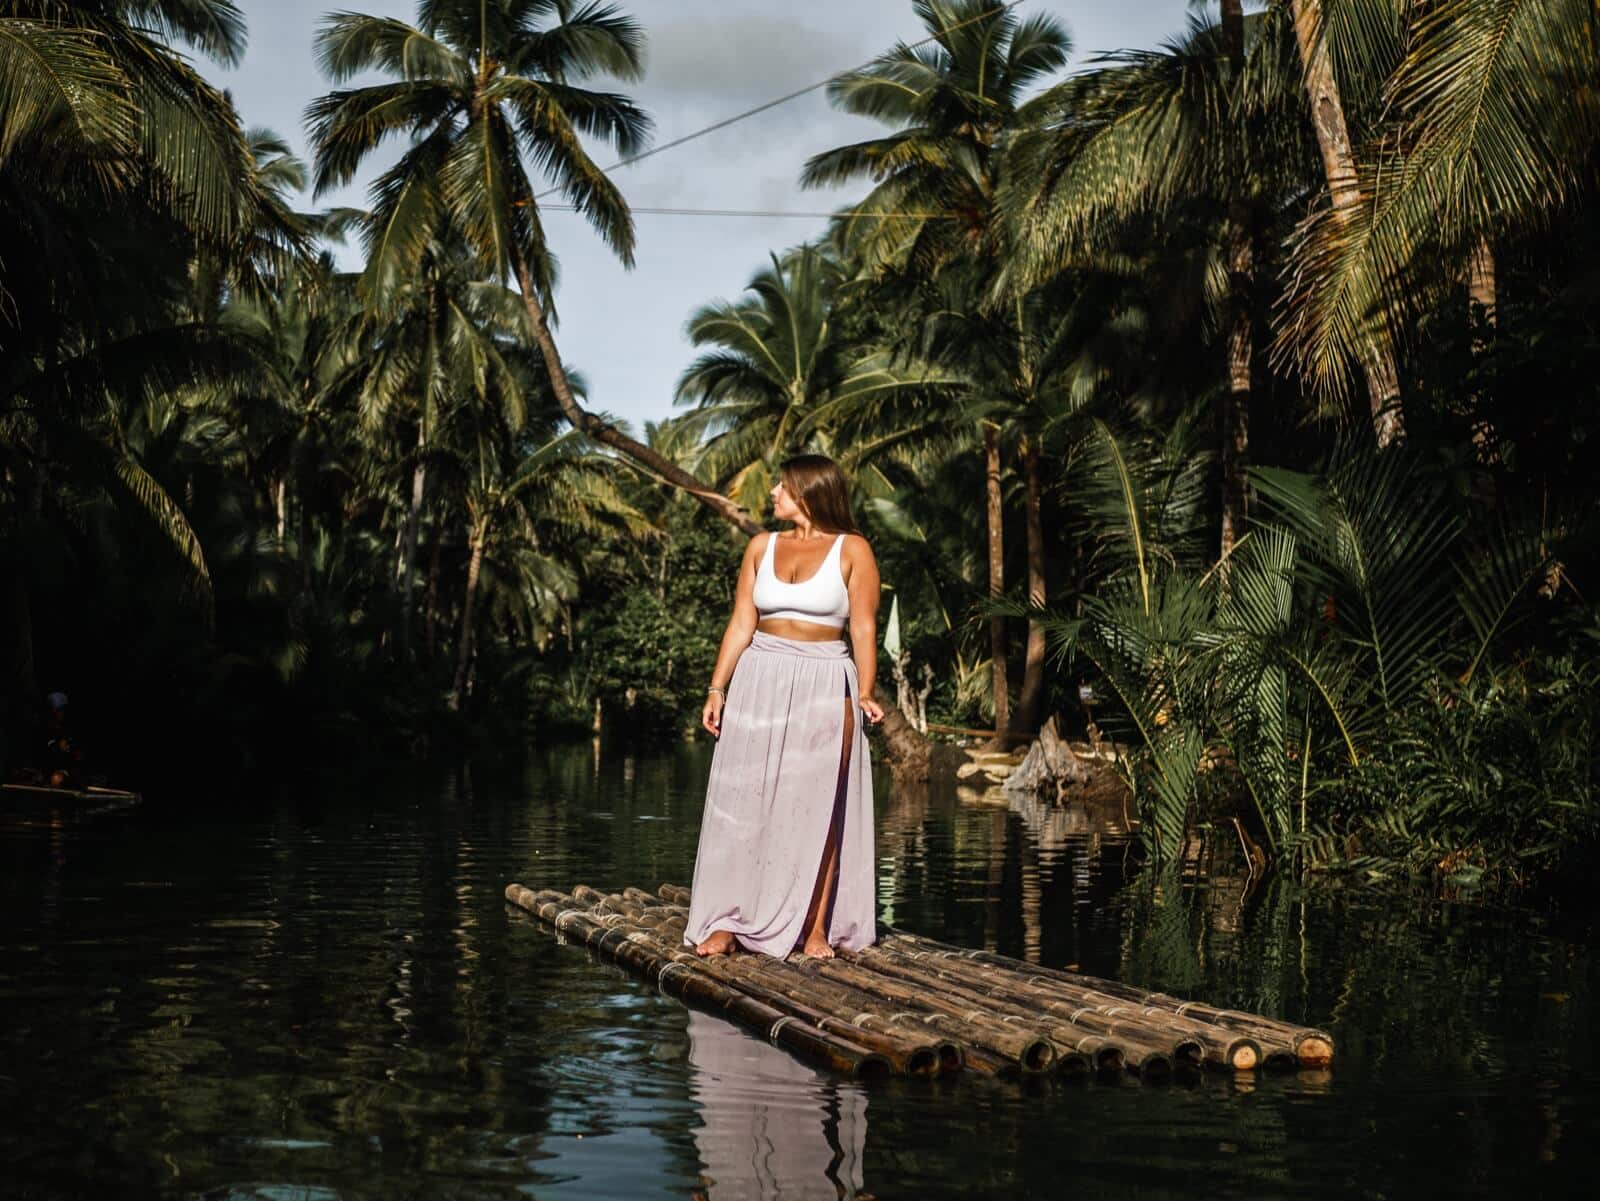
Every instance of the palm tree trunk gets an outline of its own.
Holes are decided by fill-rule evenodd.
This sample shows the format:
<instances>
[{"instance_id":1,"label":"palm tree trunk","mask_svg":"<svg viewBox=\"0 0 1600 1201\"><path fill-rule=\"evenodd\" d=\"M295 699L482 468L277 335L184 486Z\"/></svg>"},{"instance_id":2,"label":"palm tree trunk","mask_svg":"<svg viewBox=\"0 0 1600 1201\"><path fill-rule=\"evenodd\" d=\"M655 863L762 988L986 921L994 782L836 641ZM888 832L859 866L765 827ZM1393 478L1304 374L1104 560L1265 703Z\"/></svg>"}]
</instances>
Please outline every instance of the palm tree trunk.
<instances>
[{"instance_id":1,"label":"palm tree trunk","mask_svg":"<svg viewBox=\"0 0 1600 1201\"><path fill-rule=\"evenodd\" d=\"M1321 153L1333 214L1341 223L1353 220L1362 202L1357 171L1339 89L1326 44L1321 0L1289 0L1314 128ZM1366 346L1363 362L1377 443L1382 448L1404 438L1404 424L1399 402L1398 374L1392 346L1385 335L1379 334Z\"/></svg>"},{"instance_id":2,"label":"palm tree trunk","mask_svg":"<svg viewBox=\"0 0 1600 1201\"><path fill-rule=\"evenodd\" d=\"M427 588L424 600L425 645L429 662L434 658L437 645L437 625L440 570L443 535L443 522L437 522L431 549Z\"/></svg>"},{"instance_id":3,"label":"palm tree trunk","mask_svg":"<svg viewBox=\"0 0 1600 1201\"><path fill-rule=\"evenodd\" d=\"M1228 573L1227 561L1244 530L1247 517L1248 495L1245 473L1248 461L1252 342L1251 299L1253 254L1248 229L1235 227L1230 233L1228 251L1233 309L1227 338L1228 386L1224 399L1221 426L1222 514L1219 581L1225 584Z\"/></svg>"},{"instance_id":4,"label":"palm tree trunk","mask_svg":"<svg viewBox=\"0 0 1600 1201\"><path fill-rule=\"evenodd\" d=\"M448 707L452 710L459 709L472 659L474 620L476 597L486 542L487 528L480 522L473 529L470 541L471 551L469 561L458 650L458 661Z\"/></svg>"},{"instance_id":5,"label":"palm tree trunk","mask_svg":"<svg viewBox=\"0 0 1600 1201\"><path fill-rule=\"evenodd\" d=\"M1481 308L1487 328L1476 328L1472 342L1472 352L1475 357L1487 352L1497 321L1497 273L1493 247L1486 235L1480 237L1468 261L1466 282L1471 306ZM1480 463L1500 464L1497 433L1493 424L1485 418L1474 423L1472 438ZM1481 393L1473 400L1482 401Z\"/></svg>"},{"instance_id":6,"label":"palm tree trunk","mask_svg":"<svg viewBox=\"0 0 1600 1201\"><path fill-rule=\"evenodd\" d=\"M988 541L989 592L990 600L997 603L1004 595L1004 559L1000 445L998 428L991 423L984 426L987 531ZM1006 666L1008 653L1006 625L1003 615L995 613L989 619L992 666L992 685L997 743L1003 744L1004 739L998 737L1011 729Z\"/></svg>"},{"instance_id":7,"label":"palm tree trunk","mask_svg":"<svg viewBox=\"0 0 1600 1201\"><path fill-rule=\"evenodd\" d=\"M585 410L577 403L536 291L521 245L513 249L514 266L518 283L557 401L570 424L592 439L621 452L667 483L691 494L707 507L748 535L759 533L763 528L743 507L708 486L667 457Z\"/></svg>"},{"instance_id":8,"label":"palm tree trunk","mask_svg":"<svg viewBox=\"0 0 1600 1201\"><path fill-rule=\"evenodd\" d=\"M1026 538L1029 604L1034 610L1041 609L1046 602L1045 554L1042 524L1042 491L1039 448L1031 438L1023 449L1026 489ZM1036 616L1030 615L1025 653L1024 674L1020 690L1016 728L1030 733L1039 727L1044 691L1046 640L1044 628Z\"/></svg>"},{"instance_id":9,"label":"palm tree trunk","mask_svg":"<svg viewBox=\"0 0 1600 1201\"><path fill-rule=\"evenodd\" d=\"M276 532L278 547L282 548L285 542L287 523L287 472L279 477L274 486L274 503L276 518Z\"/></svg>"},{"instance_id":10,"label":"palm tree trunk","mask_svg":"<svg viewBox=\"0 0 1600 1201\"><path fill-rule=\"evenodd\" d=\"M1484 309L1487 321L1491 326L1496 324L1497 276L1493 247L1486 236L1480 236L1468 263L1467 285L1471 301Z\"/></svg>"},{"instance_id":11,"label":"palm tree trunk","mask_svg":"<svg viewBox=\"0 0 1600 1201\"><path fill-rule=\"evenodd\" d=\"M410 507L405 525L403 548L397 568L402 588L402 615L399 635L402 657L409 657L413 614L413 580L421 512L425 493L427 437L425 416L419 418Z\"/></svg>"},{"instance_id":12,"label":"palm tree trunk","mask_svg":"<svg viewBox=\"0 0 1600 1201\"><path fill-rule=\"evenodd\" d=\"M1243 532L1247 516L1248 497L1245 476L1248 459L1252 351L1253 347L1252 304L1254 285L1254 249L1251 234L1252 221L1248 205L1236 199L1229 207L1225 252L1229 269L1231 314L1227 338L1228 389L1224 396L1220 434L1222 478L1222 507L1218 581L1226 588L1232 551ZM1223 43L1230 60L1236 87L1244 69L1244 36L1242 0L1223 0L1221 7Z\"/></svg>"}]
</instances>

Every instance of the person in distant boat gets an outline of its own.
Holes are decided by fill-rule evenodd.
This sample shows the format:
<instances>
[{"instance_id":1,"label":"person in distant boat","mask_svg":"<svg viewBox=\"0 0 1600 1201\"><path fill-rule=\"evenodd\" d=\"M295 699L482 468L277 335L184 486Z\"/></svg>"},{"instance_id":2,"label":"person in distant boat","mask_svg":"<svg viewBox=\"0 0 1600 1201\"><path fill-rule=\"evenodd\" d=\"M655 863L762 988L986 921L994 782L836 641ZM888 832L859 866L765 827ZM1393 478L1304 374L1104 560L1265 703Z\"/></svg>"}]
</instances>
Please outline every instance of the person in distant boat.
<instances>
[{"instance_id":1,"label":"person in distant boat","mask_svg":"<svg viewBox=\"0 0 1600 1201\"><path fill-rule=\"evenodd\" d=\"M747 546L739 573L733 612L721 643L701 721L716 739L694 872L685 940L701 955L724 954L738 946L781 958L798 948L817 958L833 957L835 947L862 949L876 941L872 781L863 723L877 724L884 714L875 696L879 572L871 547L854 526L845 478L832 459L809 454L785 461L771 494L774 516L792 529L756 535Z\"/></svg>"},{"instance_id":2,"label":"person in distant boat","mask_svg":"<svg viewBox=\"0 0 1600 1201\"><path fill-rule=\"evenodd\" d=\"M69 699L65 693L56 691L48 694L46 721L47 730L43 755L44 779L48 786L54 788L74 788L79 785L82 768L83 753L71 734L68 711Z\"/></svg>"}]
</instances>

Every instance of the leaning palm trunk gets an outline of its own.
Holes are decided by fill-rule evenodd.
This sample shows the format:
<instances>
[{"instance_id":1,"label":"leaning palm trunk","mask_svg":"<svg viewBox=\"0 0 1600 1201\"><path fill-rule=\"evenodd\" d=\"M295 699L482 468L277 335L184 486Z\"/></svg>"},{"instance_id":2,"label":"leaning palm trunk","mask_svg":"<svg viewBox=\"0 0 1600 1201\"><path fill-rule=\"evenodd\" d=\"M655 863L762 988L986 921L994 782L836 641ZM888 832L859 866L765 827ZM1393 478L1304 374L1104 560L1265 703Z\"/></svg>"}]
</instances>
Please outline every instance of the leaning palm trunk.
<instances>
[{"instance_id":1,"label":"leaning palm trunk","mask_svg":"<svg viewBox=\"0 0 1600 1201\"><path fill-rule=\"evenodd\" d=\"M1322 0L1289 0L1314 128L1321 153L1332 211L1339 222L1348 223L1356 218L1362 199L1341 96L1324 36ZM1403 415L1400 408L1398 377L1393 348L1385 334L1378 334L1363 348L1362 361L1377 442L1383 448L1404 437Z\"/></svg>"},{"instance_id":2,"label":"leaning palm trunk","mask_svg":"<svg viewBox=\"0 0 1600 1201\"><path fill-rule=\"evenodd\" d=\"M1045 555L1041 510L1042 504L1042 487L1040 475L1040 451L1031 438L1023 452L1026 489L1026 528L1029 616L1023 678L1020 690L1016 726L1021 732L1030 733L1039 727L1044 690L1046 639L1044 627L1037 615L1046 602Z\"/></svg>"},{"instance_id":3,"label":"leaning palm trunk","mask_svg":"<svg viewBox=\"0 0 1600 1201\"><path fill-rule=\"evenodd\" d=\"M538 343L557 401L570 424L589 437L622 453L664 481L695 496L701 503L748 535L759 533L763 528L743 507L709 487L664 455L628 436L614 426L583 409L577 402L534 286L532 275L522 249L519 245L513 252L514 268L535 338Z\"/></svg>"},{"instance_id":4,"label":"leaning palm trunk","mask_svg":"<svg viewBox=\"0 0 1600 1201\"><path fill-rule=\"evenodd\" d=\"M993 424L986 424L984 430L987 529L988 541L989 594L991 602L997 603L1004 595L1003 522L999 431ZM1010 727L1010 719L1007 677L1007 636L1005 618L997 612L992 614L989 621L992 667L992 681L995 727L998 742Z\"/></svg>"},{"instance_id":5,"label":"leaning palm trunk","mask_svg":"<svg viewBox=\"0 0 1600 1201\"><path fill-rule=\"evenodd\" d=\"M475 605L488 531L485 523L480 521L474 525L471 537L471 550L463 605L461 630L458 651L458 662L448 706L453 710L459 709L472 659Z\"/></svg>"}]
</instances>

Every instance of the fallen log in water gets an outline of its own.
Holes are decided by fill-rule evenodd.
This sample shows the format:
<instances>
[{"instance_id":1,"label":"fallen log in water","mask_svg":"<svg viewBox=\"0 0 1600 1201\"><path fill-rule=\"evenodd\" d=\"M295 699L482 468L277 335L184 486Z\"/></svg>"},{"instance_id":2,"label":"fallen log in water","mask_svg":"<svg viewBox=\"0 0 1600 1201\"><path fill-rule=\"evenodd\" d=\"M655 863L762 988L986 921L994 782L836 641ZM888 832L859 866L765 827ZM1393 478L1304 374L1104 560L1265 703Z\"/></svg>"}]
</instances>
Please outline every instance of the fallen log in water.
<instances>
[{"instance_id":1,"label":"fallen log in water","mask_svg":"<svg viewBox=\"0 0 1600 1201\"><path fill-rule=\"evenodd\" d=\"M989 1075L1055 1072L1072 1075L1128 1069L1151 1081L1200 1064L1237 1070L1282 1063L1326 1064L1333 1042L1325 1033L1255 1015L1218 1009L1117 983L960 948L884 926L877 946L817 960L796 952L785 960L743 953L702 959L684 942L688 889L664 884L654 894L632 887L610 894L579 884L570 895L552 890L534 892L514 883L506 889L507 900L686 1003L721 1014L814 1064L858 1076L888 1073L935 1075L966 1069Z\"/></svg>"}]
</instances>

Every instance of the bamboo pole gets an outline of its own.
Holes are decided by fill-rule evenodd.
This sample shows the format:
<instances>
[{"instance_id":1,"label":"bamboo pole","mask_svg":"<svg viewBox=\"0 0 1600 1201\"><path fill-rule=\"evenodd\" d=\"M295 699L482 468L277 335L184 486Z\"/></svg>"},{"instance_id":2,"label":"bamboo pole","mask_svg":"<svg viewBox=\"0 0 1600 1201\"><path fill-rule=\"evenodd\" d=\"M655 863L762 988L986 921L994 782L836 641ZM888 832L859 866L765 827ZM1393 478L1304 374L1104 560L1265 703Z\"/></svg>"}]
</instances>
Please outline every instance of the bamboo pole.
<instances>
[{"instance_id":1,"label":"bamboo pole","mask_svg":"<svg viewBox=\"0 0 1600 1201\"><path fill-rule=\"evenodd\" d=\"M1074 1048L1064 1052L1036 1035L1019 1035L1017 1027L957 1007L917 1004L917 998L882 988L871 988L833 977L822 979L801 965L822 962L795 955L795 961L776 960L770 956L733 955L713 957L734 963L761 964L748 970L764 972L776 987L804 990L812 1004L832 1004L853 1010L853 1021L884 1030L909 1027L941 1031L945 1042L959 1045L968 1067L994 1075L999 1069L994 1056L1010 1071L1043 1071L1061 1056L1058 1070L1071 1075L1087 1070L1091 1063ZM1108 1052L1096 1043L1094 1054L1114 1056L1119 1068L1123 1057L1113 1048ZM658 927L658 935L675 930L682 935L682 920ZM669 886L662 886L661 896L669 896ZM885 1010L885 1001L901 1008Z\"/></svg>"},{"instance_id":2,"label":"bamboo pole","mask_svg":"<svg viewBox=\"0 0 1600 1201\"><path fill-rule=\"evenodd\" d=\"M665 994L715 1012L815 1065L862 1080L889 1075L892 1069L883 1055L837 1033L823 1029L736 990L707 973L667 957L630 938L630 930L607 928L577 906L577 897L549 896L544 900L519 884L510 884L505 891L505 899L607 958L645 977Z\"/></svg>"},{"instance_id":3,"label":"bamboo pole","mask_svg":"<svg viewBox=\"0 0 1600 1201\"><path fill-rule=\"evenodd\" d=\"M1333 1040L1326 1032L1252 1014L1218 1009L1128 985L1028 963L990 952L967 950L885 926L883 940L870 951L906 965L931 956L940 961L925 968L932 978L926 982L944 991L946 1004L937 1010L946 1016L969 1017L976 1011L954 1014L948 1001L1010 1010L1012 1018L1025 1015L1044 1028L1058 1054L1085 1054L1097 1062L1126 1055L1136 1069L1152 1052L1181 1062L1199 1061L1244 1071L1259 1065L1325 1067L1332 1059ZM690 890L664 883L650 900L666 901L657 929L665 935L682 928ZM1061 1022L1087 1033L1074 1037ZM1076 1070L1076 1059L1062 1063L1065 1070ZM814 978L821 969L813 965L806 969ZM871 995L883 997L886 988L881 985Z\"/></svg>"},{"instance_id":4,"label":"bamboo pole","mask_svg":"<svg viewBox=\"0 0 1600 1201\"><path fill-rule=\"evenodd\" d=\"M862 1023L841 1022L837 1017L807 1004L804 996L787 996L779 989L792 988L791 982L761 982L757 962L765 957L727 957L701 958L685 950L680 939L665 937L650 924L653 912L618 894L609 894L592 911L605 926L626 929L635 940L643 940L656 950L691 967L733 979L734 986L778 1008L858 1042L885 1055L897 1071L924 1075L961 1070L964 1058L961 1046L951 1039L934 1037L925 1027L912 1035L884 1024L874 1030ZM560 893L537 893L535 898L559 901ZM632 917L628 911L638 911L644 916ZM658 903L654 912L664 911Z\"/></svg>"},{"instance_id":5,"label":"bamboo pole","mask_svg":"<svg viewBox=\"0 0 1600 1201\"><path fill-rule=\"evenodd\" d=\"M844 953L849 962L867 966L873 974L893 978L955 1005L961 1011L985 1013L1016 1029L1031 1030L1057 1048L1066 1047L1088 1056L1100 1071L1114 1070L1124 1066L1139 1068L1148 1060L1152 1070L1170 1069L1174 1048L1162 1046L1157 1033L1147 1030L1128 1031L1103 1018L1065 1024L1040 1016L1037 1010L1002 1005L948 977L940 977L935 971L875 954L876 948L865 952ZM1199 1048L1183 1047L1184 1057L1199 1062Z\"/></svg>"},{"instance_id":6,"label":"bamboo pole","mask_svg":"<svg viewBox=\"0 0 1600 1201\"><path fill-rule=\"evenodd\" d=\"M1054 1018L1101 1033L1163 1044L1177 1062L1206 1063L1235 1070L1253 1070L1261 1061L1261 1047L1249 1037L1152 1007L1138 1007L1103 993L1055 981L1041 988L1014 972L988 968L955 952L912 951L890 946L878 946L871 952L921 965L942 978L949 978L1015 1012L1045 1012Z\"/></svg>"},{"instance_id":7,"label":"bamboo pole","mask_svg":"<svg viewBox=\"0 0 1600 1201\"><path fill-rule=\"evenodd\" d=\"M878 973L864 970L842 959L816 960L800 957L797 965L804 971L845 983L899 1005L941 1016L954 1021L938 1023L955 1034L964 1034L971 1041L1013 1059L1020 1070L1030 1075L1050 1070L1056 1057L1056 1049L1049 1040L1036 1032L996 1019L992 1014L922 988L916 988Z\"/></svg>"},{"instance_id":8,"label":"bamboo pole","mask_svg":"<svg viewBox=\"0 0 1600 1201\"><path fill-rule=\"evenodd\" d=\"M1116 982L1040 966L990 952L964 950L890 927L882 928L889 934L879 945L887 947L906 946L949 953L953 956L1018 972L1046 983L1057 982L1091 990L1144 1007L1160 1010L1243 1034L1259 1042L1265 1064L1276 1068L1287 1057L1306 1067L1321 1067L1331 1063L1334 1047L1332 1036L1319 1029L1304 1027L1259 1015L1221 1009Z\"/></svg>"},{"instance_id":9,"label":"bamboo pole","mask_svg":"<svg viewBox=\"0 0 1600 1201\"><path fill-rule=\"evenodd\" d=\"M882 1054L899 1074L929 1076L960 1071L963 1065L961 1049L954 1041L915 1036L902 1030L886 1029L852 1021L848 1015L831 1013L792 991L763 980L731 956L701 958L691 952L662 945L651 931L639 930L630 935L636 941L641 941L673 959L722 978L738 990L822 1029L844 1036Z\"/></svg>"}]
</instances>

